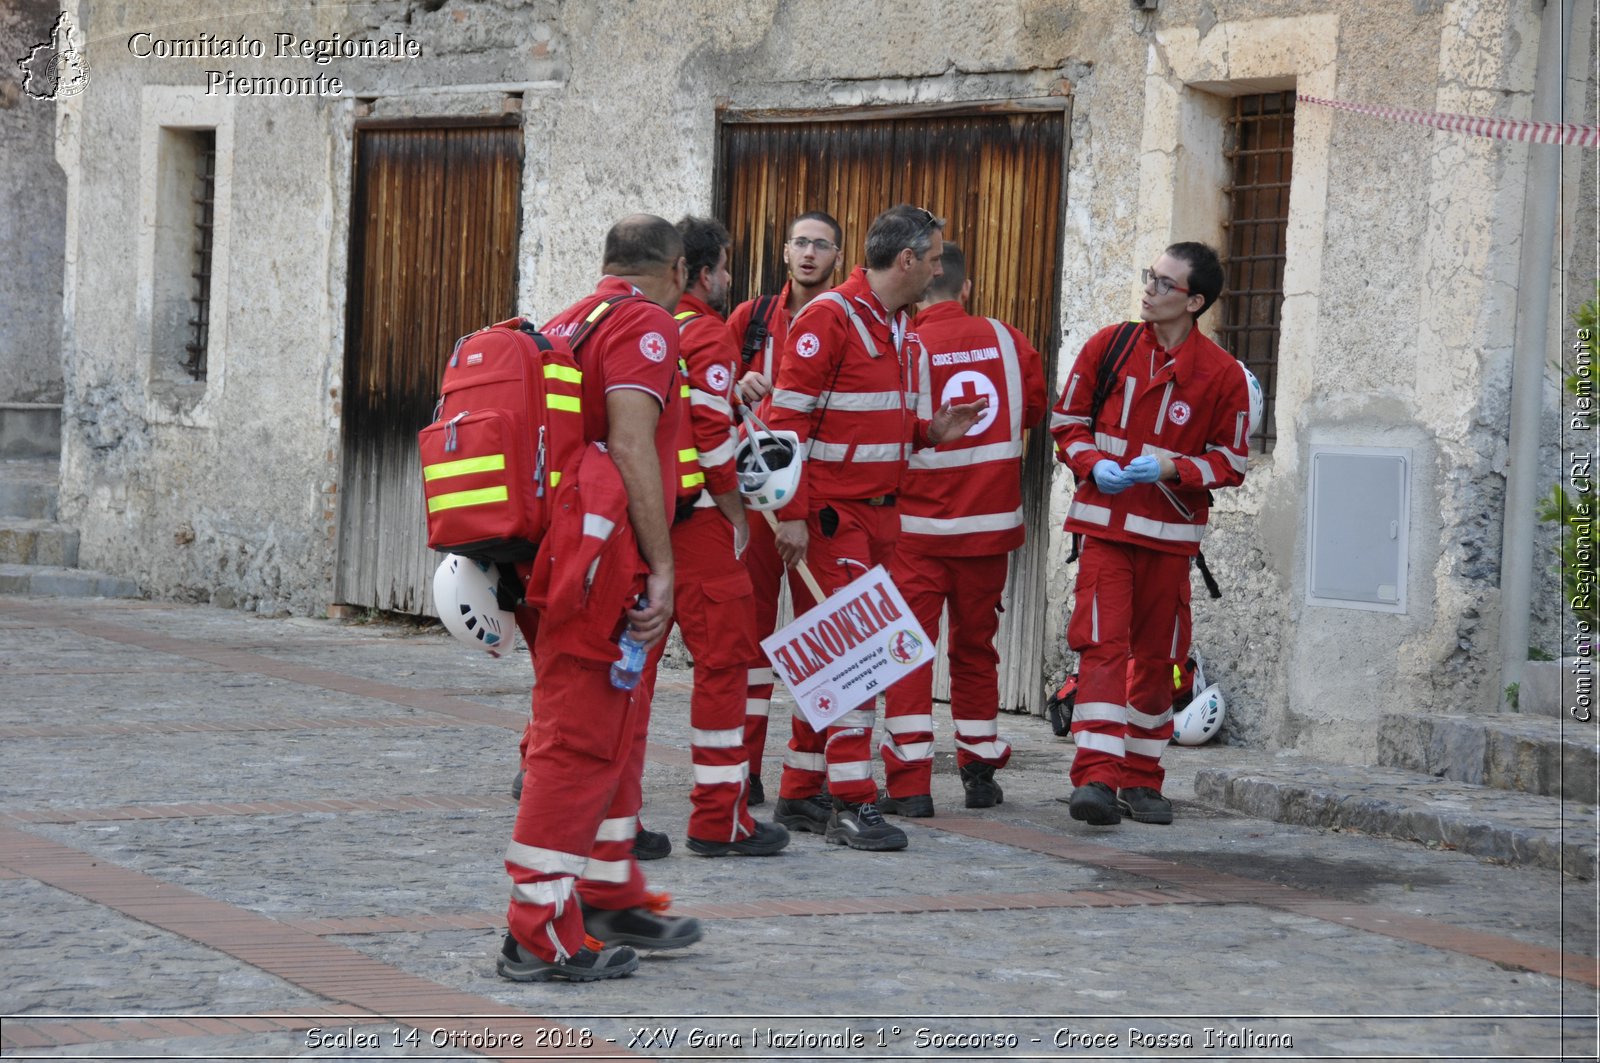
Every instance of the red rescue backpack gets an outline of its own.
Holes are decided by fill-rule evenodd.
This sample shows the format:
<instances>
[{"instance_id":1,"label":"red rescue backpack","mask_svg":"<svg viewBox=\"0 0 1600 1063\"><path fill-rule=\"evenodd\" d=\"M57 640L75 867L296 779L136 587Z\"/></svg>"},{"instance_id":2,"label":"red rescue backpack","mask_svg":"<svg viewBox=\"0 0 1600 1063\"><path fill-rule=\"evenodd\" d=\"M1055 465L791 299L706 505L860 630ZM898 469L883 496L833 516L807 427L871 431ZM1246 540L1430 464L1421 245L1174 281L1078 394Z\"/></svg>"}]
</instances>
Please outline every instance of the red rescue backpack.
<instances>
[{"instance_id":1,"label":"red rescue backpack","mask_svg":"<svg viewBox=\"0 0 1600 1063\"><path fill-rule=\"evenodd\" d=\"M533 559L551 520L554 489L584 445L580 372L574 355L597 323L620 299L599 304L569 340L544 334L520 317L485 327L458 340L445 370L434 422L418 433L427 515L428 547L498 564Z\"/></svg>"}]
</instances>

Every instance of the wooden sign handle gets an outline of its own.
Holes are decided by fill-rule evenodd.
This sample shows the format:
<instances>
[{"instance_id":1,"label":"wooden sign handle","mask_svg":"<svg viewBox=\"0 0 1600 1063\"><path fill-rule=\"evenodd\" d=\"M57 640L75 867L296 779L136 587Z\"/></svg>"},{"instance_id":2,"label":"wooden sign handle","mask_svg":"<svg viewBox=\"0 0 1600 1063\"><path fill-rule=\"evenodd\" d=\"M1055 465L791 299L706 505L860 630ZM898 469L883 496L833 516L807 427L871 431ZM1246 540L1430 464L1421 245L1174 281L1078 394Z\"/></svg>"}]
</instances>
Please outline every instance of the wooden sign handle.
<instances>
[{"instance_id":1,"label":"wooden sign handle","mask_svg":"<svg viewBox=\"0 0 1600 1063\"><path fill-rule=\"evenodd\" d=\"M813 602L820 604L828 597L822 591L814 576L804 561L802 561L791 568L798 573L806 587L813 597ZM778 527L778 520L771 511L762 511L770 527L776 535Z\"/></svg>"}]
</instances>

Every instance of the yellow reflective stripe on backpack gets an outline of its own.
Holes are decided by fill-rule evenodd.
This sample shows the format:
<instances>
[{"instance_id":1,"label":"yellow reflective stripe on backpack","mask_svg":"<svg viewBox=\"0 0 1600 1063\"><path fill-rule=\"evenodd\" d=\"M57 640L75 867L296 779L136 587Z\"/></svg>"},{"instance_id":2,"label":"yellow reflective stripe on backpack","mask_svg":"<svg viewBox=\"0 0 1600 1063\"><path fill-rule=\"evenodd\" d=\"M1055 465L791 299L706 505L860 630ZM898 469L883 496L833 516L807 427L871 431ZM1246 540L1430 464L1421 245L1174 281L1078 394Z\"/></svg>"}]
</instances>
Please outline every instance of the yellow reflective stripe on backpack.
<instances>
[{"instance_id":1,"label":"yellow reflective stripe on backpack","mask_svg":"<svg viewBox=\"0 0 1600 1063\"><path fill-rule=\"evenodd\" d=\"M598 304L585 319L585 323L592 324L611 308L612 304L608 301L603 301Z\"/></svg>"},{"instance_id":2,"label":"yellow reflective stripe on backpack","mask_svg":"<svg viewBox=\"0 0 1600 1063\"><path fill-rule=\"evenodd\" d=\"M506 466L504 453L471 458L461 459L424 466L423 473L425 481L504 470Z\"/></svg>"},{"instance_id":3,"label":"yellow reflective stripe on backpack","mask_svg":"<svg viewBox=\"0 0 1600 1063\"><path fill-rule=\"evenodd\" d=\"M681 476L681 487L687 488L704 485L705 481L704 473L698 471L693 473Z\"/></svg>"},{"instance_id":4,"label":"yellow reflective stripe on backpack","mask_svg":"<svg viewBox=\"0 0 1600 1063\"><path fill-rule=\"evenodd\" d=\"M582 371L575 367L552 364L548 364L543 367L543 375L548 379L554 379L573 384L581 384L582 378Z\"/></svg>"},{"instance_id":5,"label":"yellow reflective stripe on backpack","mask_svg":"<svg viewBox=\"0 0 1600 1063\"><path fill-rule=\"evenodd\" d=\"M549 409L558 410L581 414L581 399L576 396L569 396L547 393L546 398L546 404Z\"/></svg>"},{"instance_id":6,"label":"yellow reflective stripe on backpack","mask_svg":"<svg viewBox=\"0 0 1600 1063\"><path fill-rule=\"evenodd\" d=\"M508 489L503 486L458 492L433 497L428 500L428 511L431 513L449 509L496 503L508 501Z\"/></svg>"}]
</instances>

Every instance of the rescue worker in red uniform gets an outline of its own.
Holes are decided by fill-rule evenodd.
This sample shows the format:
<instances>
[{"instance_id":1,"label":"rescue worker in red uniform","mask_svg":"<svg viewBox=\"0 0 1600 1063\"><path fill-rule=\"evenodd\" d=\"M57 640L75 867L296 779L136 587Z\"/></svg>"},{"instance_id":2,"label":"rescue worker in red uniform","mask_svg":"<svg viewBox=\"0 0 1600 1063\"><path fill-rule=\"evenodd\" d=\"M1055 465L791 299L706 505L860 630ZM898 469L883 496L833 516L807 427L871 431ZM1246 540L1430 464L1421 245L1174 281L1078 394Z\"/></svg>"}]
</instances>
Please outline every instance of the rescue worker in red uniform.
<instances>
[{"instance_id":1,"label":"rescue worker in red uniform","mask_svg":"<svg viewBox=\"0 0 1600 1063\"><path fill-rule=\"evenodd\" d=\"M927 420L917 417L913 369L905 347L906 307L920 298L940 269L942 221L926 210L902 204L877 216L866 238L866 268L857 268L843 284L809 302L792 323L766 419L771 429L795 431L807 455L793 501L778 512L777 551L787 565L806 563L824 594L832 594L876 565L887 563L900 530L895 496L911 450L962 436L984 411L985 401L944 405ZM775 816L786 827L824 834L829 841L872 852L905 848L907 836L880 815L870 759L874 706L872 700L843 716L821 735L796 713ZM800 580L790 579L796 616L816 604ZM818 798L826 779L832 806Z\"/></svg>"},{"instance_id":2,"label":"rescue worker in red uniform","mask_svg":"<svg viewBox=\"0 0 1600 1063\"><path fill-rule=\"evenodd\" d=\"M592 293L545 324L547 334L568 336L604 302L612 304L579 352L585 441L591 444L570 478L593 517L559 510L548 536L555 542L601 544L575 547L564 568L552 574L552 550L542 550L528 591L531 603L517 610L517 620L533 656L536 684L518 813L504 861L512 882L506 937L496 965L501 976L518 981L607 979L633 973L639 962L633 947L670 948L693 944L703 933L697 919L664 916L667 897L649 892L631 850L637 828L649 703L646 688L617 689L607 673L624 626L639 643L659 644L673 618L675 577L669 532L679 426L678 329L670 314L684 291L686 274L681 238L672 224L652 215L631 215L614 225L605 238L603 278ZM585 548L598 564L586 580L572 578Z\"/></svg>"},{"instance_id":3,"label":"rescue worker in red uniform","mask_svg":"<svg viewBox=\"0 0 1600 1063\"><path fill-rule=\"evenodd\" d=\"M986 397L989 407L964 436L913 454L898 497L901 530L890 567L892 579L926 632L934 636L947 603L950 698L958 766L968 808L987 808L1003 802L1003 792L993 775L1007 763L1011 749L997 733L999 690L995 641L1010 552L1025 541L1020 480L1025 431L1040 422L1049 404L1040 355L1020 332L997 319L974 317L963 308L972 290L961 248L946 241L941 257L942 271L919 306L908 342L918 364L918 416L929 417L936 403ZM934 737L932 717L933 668L913 671L887 689L881 751L888 795L878 802L884 813L921 818L935 814L930 789Z\"/></svg>"},{"instance_id":4,"label":"rescue worker in red uniform","mask_svg":"<svg viewBox=\"0 0 1600 1063\"><path fill-rule=\"evenodd\" d=\"M676 225L683 240L690 282L676 314L687 381L689 415L680 425L675 516L671 534L676 576L676 622L695 665L690 713L693 780L688 836L689 850L704 856L777 854L789 843L789 833L780 825L755 821L746 809L747 769L744 741L747 666L761 651L755 635L755 600L750 576L739 560L749 541L749 527L734 469L735 436L732 400L739 357L718 310L726 307L729 283L727 230L717 221L687 216ZM654 668L645 681L654 687Z\"/></svg>"},{"instance_id":5,"label":"rescue worker in red uniform","mask_svg":"<svg viewBox=\"0 0 1600 1063\"><path fill-rule=\"evenodd\" d=\"M1088 340L1078 357L1050 420L1058 459L1073 469L1078 485L1064 527L1083 539L1068 642L1079 655L1078 692L1071 725L1076 745L1069 805L1073 819L1108 826L1127 816L1141 823L1172 823L1172 804L1162 794L1161 756L1173 732L1172 667L1187 659L1190 642L1190 568L1206 527L1211 490L1242 484L1248 456L1248 393L1242 366L1195 326L1220 293L1224 276L1216 252L1202 243L1172 244L1144 274L1140 323L1104 328ZM1123 352L1121 367L1106 374L1098 417L1091 411L1102 364L1120 346Z\"/></svg>"},{"instance_id":6,"label":"rescue worker in red uniform","mask_svg":"<svg viewBox=\"0 0 1600 1063\"><path fill-rule=\"evenodd\" d=\"M807 211L790 223L782 257L790 276L778 294L745 301L731 313L727 329L742 358L739 399L752 405L766 396L777 373L792 320L810 300L828 289L841 254L842 230L835 218L823 211ZM756 603L755 652L750 659L746 692L745 747L748 763L750 807L764 804L765 796L761 775L775 675L758 644L775 630L784 566L775 549L772 531L763 518L750 524L750 544L743 557L753 583Z\"/></svg>"}]
</instances>

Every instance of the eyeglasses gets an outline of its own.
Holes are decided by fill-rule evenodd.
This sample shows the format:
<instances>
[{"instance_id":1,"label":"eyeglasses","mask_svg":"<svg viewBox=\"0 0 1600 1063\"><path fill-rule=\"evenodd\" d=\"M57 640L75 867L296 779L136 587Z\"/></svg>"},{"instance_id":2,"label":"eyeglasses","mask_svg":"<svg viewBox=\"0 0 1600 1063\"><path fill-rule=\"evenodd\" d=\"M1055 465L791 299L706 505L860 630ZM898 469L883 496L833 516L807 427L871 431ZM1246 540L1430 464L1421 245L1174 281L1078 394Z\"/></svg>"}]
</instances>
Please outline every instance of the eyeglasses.
<instances>
[{"instance_id":1,"label":"eyeglasses","mask_svg":"<svg viewBox=\"0 0 1600 1063\"><path fill-rule=\"evenodd\" d=\"M913 208L919 213L930 229L941 227L938 218L930 211L924 208Z\"/></svg>"},{"instance_id":2,"label":"eyeglasses","mask_svg":"<svg viewBox=\"0 0 1600 1063\"><path fill-rule=\"evenodd\" d=\"M818 253L825 254L837 249L838 245L826 239L814 239L803 237L795 237L788 240L788 244L797 251L804 252L809 248L814 247Z\"/></svg>"},{"instance_id":3,"label":"eyeglasses","mask_svg":"<svg viewBox=\"0 0 1600 1063\"><path fill-rule=\"evenodd\" d=\"M1163 296L1175 291L1191 295L1191 289L1178 285L1169 278L1156 274L1151 268L1146 268L1141 271L1141 277L1144 288L1149 289L1153 283L1155 294Z\"/></svg>"}]
</instances>

